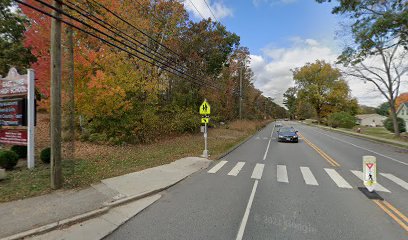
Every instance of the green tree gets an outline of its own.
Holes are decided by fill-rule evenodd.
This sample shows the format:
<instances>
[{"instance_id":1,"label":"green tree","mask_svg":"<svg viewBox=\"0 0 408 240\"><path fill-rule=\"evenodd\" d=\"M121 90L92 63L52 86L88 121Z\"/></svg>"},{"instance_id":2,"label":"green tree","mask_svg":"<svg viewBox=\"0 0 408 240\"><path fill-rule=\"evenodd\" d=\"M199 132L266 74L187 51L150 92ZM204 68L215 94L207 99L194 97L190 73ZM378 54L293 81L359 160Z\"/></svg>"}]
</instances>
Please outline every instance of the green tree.
<instances>
[{"instance_id":1,"label":"green tree","mask_svg":"<svg viewBox=\"0 0 408 240\"><path fill-rule=\"evenodd\" d=\"M381 104L376 108L376 113L384 116L388 116L389 115L390 105L389 107L389 102L385 102Z\"/></svg>"},{"instance_id":2,"label":"green tree","mask_svg":"<svg viewBox=\"0 0 408 240\"><path fill-rule=\"evenodd\" d=\"M336 112L331 114L328 117L328 125L335 128L338 127L347 128L351 128L355 126L356 122L356 118L349 113L345 112Z\"/></svg>"},{"instance_id":3,"label":"green tree","mask_svg":"<svg viewBox=\"0 0 408 240\"><path fill-rule=\"evenodd\" d=\"M298 95L299 101L307 101L315 110L318 122L320 123L322 118L327 117L328 114L335 111L346 111L351 103L357 102L350 98L349 89L347 84L341 77L340 71L324 61L317 60L315 63L309 63L302 67L293 70L293 78L295 81L296 86L298 90ZM353 112L356 110L351 110L349 111Z\"/></svg>"},{"instance_id":4,"label":"green tree","mask_svg":"<svg viewBox=\"0 0 408 240\"><path fill-rule=\"evenodd\" d=\"M398 128L397 118L395 104L395 100L399 93L399 89L401 84L401 78L408 70L406 58L408 54L408 10L406 1L398 0L350 0L346 1L337 1L341 4L333 8L333 13L347 15L351 20L351 34L353 39L353 43L347 46L339 57L339 62L344 64L348 68L345 72L347 75L360 80L374 84L379 92L386 98L390 106L390 115L392 119L396 136L400 135ZM319 2L331 2L331 0L316 0Z\"/></svg>"},{"instance_id":5,"label":"green tree","mask_svg":"<svg viewBox=\"0 0 408 240\"><path fill-rule=\"evenodd\" d=\"M359 43L361 50L364 50L364 54L370 54L369 49L375 45L375 42L371 42L373 38L399 39L406 48L408 45L408 13L407 2L403 0L321 0L315 0L320 3L337 1L339 5L335 6L332 11L333 14L347 14L348 17L352 19L353 23L351 27L352 31L356 38L356 42Z\"/></svg>"},{"instance_id":6,"label":"green tree","mask_svg":"<svg viewBox=\"0 0 408 240\"><path fill-rule=\"evenodd\" d=\"M10 67L15 67L21 72L31 65L29 64L36 60L34 56L31 54L30 49L24 47L22 41L24 36L25 28L26 24L28 23L27 19L23 16L19 10L12 11L13 4L11 0L0 0L0 75L6 75Z\"/></svg>"},{"instance_id":7,"label":"green tree","mask_svg":"<svg viewBox=\"0 0 408 240\"><path fill-rule=\"evenodd\" d=\"M288 109L288 113L291 119L295 119L295 116L297 104L297 89L294 87L289 87L283 95L284 99L283 98L283 103L287 108Z\"/></svg>"}]
</instances>

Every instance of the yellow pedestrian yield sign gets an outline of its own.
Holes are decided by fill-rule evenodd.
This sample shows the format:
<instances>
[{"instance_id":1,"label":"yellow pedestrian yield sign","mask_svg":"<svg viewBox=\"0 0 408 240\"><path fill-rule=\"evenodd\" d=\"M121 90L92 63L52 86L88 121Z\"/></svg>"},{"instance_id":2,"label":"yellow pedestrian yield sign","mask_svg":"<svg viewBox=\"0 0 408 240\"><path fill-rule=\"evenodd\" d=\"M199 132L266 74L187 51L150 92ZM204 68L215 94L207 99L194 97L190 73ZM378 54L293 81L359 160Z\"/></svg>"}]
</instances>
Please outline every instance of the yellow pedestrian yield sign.
<instances>
[{"instance_id":1,"label":"yellow pedestrian yield sign","mask_svg":"<svg viewBox=\"0 0 408 240\"><path fill-rule=\"evenodd\" d=\"M201 119L201 123L209 123L209 118L204 117L202 118Z\"/></svg>"},{"instance_id":2,"label":"yellow pedestrian yield sign","mask_svg":"<svg viewBox=\"0 0 408 240\"><path fill-rule=\"evenodd\" d=\"M209 104L206 100L204 100L200 107L200 111L199 109L200 115L209 115L211 111L211 108Z\"/></svg>"}]
</instances>

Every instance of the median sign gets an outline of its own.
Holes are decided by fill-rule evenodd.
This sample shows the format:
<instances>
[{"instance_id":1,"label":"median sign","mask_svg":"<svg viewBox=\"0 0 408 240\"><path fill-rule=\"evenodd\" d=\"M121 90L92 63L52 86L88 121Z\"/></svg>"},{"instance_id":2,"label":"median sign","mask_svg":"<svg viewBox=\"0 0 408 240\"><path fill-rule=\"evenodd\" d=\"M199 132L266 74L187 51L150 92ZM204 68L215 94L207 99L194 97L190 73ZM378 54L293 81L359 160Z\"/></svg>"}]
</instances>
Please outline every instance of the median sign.
<instances>
[{"instance_id":1,"label":"median sign","mask_svg":"<svg viewBox=\"0 0 408 240\"><path fill-rule=\"evenodd\" d=\"M363 179L365 187L366 185L367 190L371 192L374 191L375 187L377 183L376 176L377 171L376 158L373 156L363 156L363 175L364 179Z\"/></svg>"}]
</instances>

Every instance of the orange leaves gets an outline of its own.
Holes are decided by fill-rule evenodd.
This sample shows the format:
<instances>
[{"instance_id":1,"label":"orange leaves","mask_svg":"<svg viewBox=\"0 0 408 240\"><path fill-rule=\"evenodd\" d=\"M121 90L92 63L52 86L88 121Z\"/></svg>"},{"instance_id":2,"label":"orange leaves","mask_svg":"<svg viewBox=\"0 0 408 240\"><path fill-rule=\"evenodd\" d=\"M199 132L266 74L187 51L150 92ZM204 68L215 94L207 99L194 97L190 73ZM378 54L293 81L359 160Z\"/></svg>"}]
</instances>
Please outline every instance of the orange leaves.
<instances>
[{"instance_id":1,"label":"orange leaves","mask_svg":"<svg viewBox=\"0 0 408 240\"><path fill-rule=\"evenodd\" d=\"M408 102L408 92L407 92L400 94L396 99L395 103L396 109L398 109L400 105L406 102Z\"/></svg>"}]
</instances>

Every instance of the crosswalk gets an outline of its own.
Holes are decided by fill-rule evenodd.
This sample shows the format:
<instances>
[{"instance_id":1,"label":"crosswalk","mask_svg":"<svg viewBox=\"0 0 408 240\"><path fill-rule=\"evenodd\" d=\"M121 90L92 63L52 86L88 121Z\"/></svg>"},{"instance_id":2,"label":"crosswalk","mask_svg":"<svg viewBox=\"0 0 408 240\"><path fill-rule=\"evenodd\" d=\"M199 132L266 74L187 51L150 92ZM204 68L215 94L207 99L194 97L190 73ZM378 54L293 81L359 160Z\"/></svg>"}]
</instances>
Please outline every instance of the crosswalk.
<instances>
[{"instance_id":1,"label":"crosswalk","mask_svg":"<svg viewBox=\"0 0 408 240\"><path fill-rule=\"evenodd\" d=\"M243 169L248 168L245 170L252 170L251 179L261 179L265 168L265 164L258 163L254 166L245 162L238 162L234 163L223 160L218 163L206 172L213 174L219 173L222 168L232 168L227 174L229 176L237 176L241 173ZM324 168L324 171L327 175L334 183L337 187L345 189L353 189L353 187L336 169L328 168ZM320 186L315 176L309 167L304 166L300 166L299 169L300 172L305 184L313 186ZM288 169L286 165L276 165L276 181L282 183L289 183L289 179ZM383 177L399 186L401 188L408 190L408 183L400 178L389 173L378 173ZM350 170L351 173L360 180L363 181L363 172L356 170ZM390 193L391 191L380 184L377 184L376 191ZM295 174L299 174L299 172L289 172Z\"/></svg>"}]
</instances>

